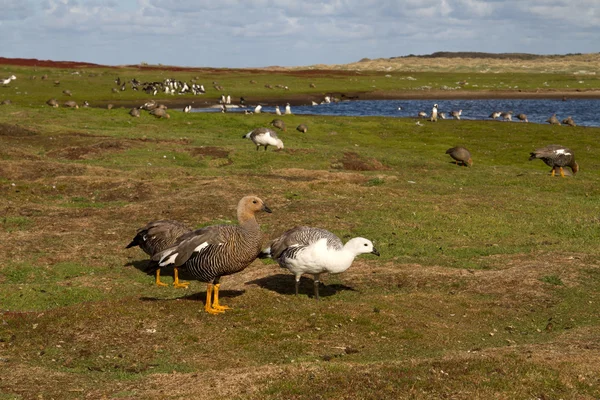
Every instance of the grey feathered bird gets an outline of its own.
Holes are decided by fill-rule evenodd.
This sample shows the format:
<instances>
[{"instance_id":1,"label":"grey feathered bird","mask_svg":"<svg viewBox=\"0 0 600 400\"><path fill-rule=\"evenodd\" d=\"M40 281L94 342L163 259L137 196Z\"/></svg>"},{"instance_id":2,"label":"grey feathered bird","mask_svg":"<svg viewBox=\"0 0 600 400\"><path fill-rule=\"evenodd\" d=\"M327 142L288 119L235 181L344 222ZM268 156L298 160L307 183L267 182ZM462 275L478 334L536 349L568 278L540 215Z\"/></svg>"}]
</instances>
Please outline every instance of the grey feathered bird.
<instances>
[{"instance_id":1,"label":"grey feathered bird","mask_svg":"<svg viewBox=\"0 0 600 400\"><path fill-rule=\"evenodd\" d=\"M526 114L521 113L516 116L519 120L524 122L528 122L528 119Z\"/></svg>"},{"instance_id":2,"label":"grey feathered bird","mask_svg":"<svg viewBox=\"0 0 600 400\"><path fill-rule=\"evenodd\" d=\"M70 100L72 101L66 101L64 104L64 106L70 108L74 108L78 109L79 108L78 104L74 101Z\"/></svg>"},{"instance_id":3,"label":"grey feathered bird","mask_svg":"<svg viewBox=\"0 0 600 400\"><path fill-rule=\"evenodd\" d=\"M147 254L151 257L164 250L173 246L179 237L192 231L187 226L180 222L173 220L158 220L150 222L145 226L137 230L136 236L133 239L126 247L127 248L138 246ZM156 262L151 260L149 264L151 268L156 268L156 278L155 282L157 286L168 286L160 281L160 268ZM173 286L177 288L187 288L190 282L180 282L178 278L178 269L174 268L174 281Z\"/></svg>"},{"instance_id":4,"label":"grey feathered bird","mask_svg":"<svg viewBox=\"0 0 600 400\"><path fill-rule=\"evenodd\" d=\"M556 118L556 114L554 114L545 121L551 124L561 125L561 124L557 117Z\"/></svg>"},{"instance_id":5,"label":"grey feathered bird","mask_svg":"<svg viewBox=\"0 0 600 400\"><path fill-rule=\"evenodd\" d=\"M305 124L301 124L297 126L296 130L300 132L305 133L307 132L308 128Z\"/></svg>"},{"instance_id":6,"label":"grey feathered bird","mask_svg":"<svg viewBox=\"0 0 600 400\"><path fill-rule=\"evenodd\" d=\"M132 108L129 113L132 117L140 117L140 112L138 108Z\"/></svg>"},{"instance_id":7,"label":"grey feathered bird","mask_svg":"<svg viewBox=\"0 0 600 400\"><path fill-rule=\"evenodd\" d=\"M237 208L237 214L239 225L213 225L196 230L180 237L176 245L155 255L152 259L158 262L160 267L171 265L182 269L198 280L208 283L206 295L205 311L212 314L221 313L230 308L219 304L220 277L229 275L242 271L256 259L260 252L263 240L263 236L255 216L259 211L272 212L258 196L246 196L239 201Z\"/></svg>"},{"instance_id":8,"label":"grey feathered bird","mask_svg":"<svg viewBox=\"0 0 600 400\"><path fill-rule=\"evenodd\" d=\"M357 255L369 253L379 256L379 252L375 248L370 240L360 237L352 238L344 245L339 237L329 231L319 228L304 226L298 226L287 231L277 238L270 242L269 247L261 252L261 256L270 257L277 261L280 267L288 269L295 275L295 294L298 294L299 284L301 275L305 273L312 274L314 278L314 294L317 301L319 298L319 281L321 273L340 273L346 271L351 265Z\"/></svg>"},{"instance_id":9,"label":"grey feathered bird","mask_svg":"<svg viewBox=\"0 0 600 400\"><path fill-rule=\"evenodd\" d=\"M57 100L53 98L51 98L45 103L48 105L55 108L59 107L59 104Z\"/></svg>"},{"instance_id":10,"label":"grey feathered bird","mask_svg":"<svg viewBox=\"0 0 600 400\"><path fill-rule=\"evenodd\" d=\"M264 150L266 151L269 145L276 146L278 150L284 148L283 142L278 137L275 131L269 128L260 127L262 128L257 128L250 132L242 136L242 138L246 138L251 140L256 146L256 150L259 150L260 146L264 146Z\"/></svg>"},{"instance_id":11,"label":"grey feathered bird","mask_svg":"<svg viewBox=\"0 0 600 400\"><path fill-rule=\"evenodd\" d=\"M455 161L456 165L459 165L459 161L463 166L472 166L473 163L470 152L464 147L460 146L456 146L447 150L446 153L450 155Z\"/></svg>"},{"instance_id":12,"label":"grey feathered bird","mask_svg":"<svg viewBox=\"0 0 600 400\"><path fill-rule=\"evenodd\" d=\"M571 126L576 126L576 124L574 120L573 120L571 116L566 117L568 118L563 119L562 123Z\"/></svg>"},{"instance_id":13,"label":"grey feathered bird","mask_svg":"<svg viewBox=\"0 0 600 400\"><path fill-rule=\"evenodd\" d=\"M160 106L151 110L149 113L157 118L164 118L168 119L171 117L170 116L166 111L166 109L162 108Z\"/></svg>"},{"instance_id":14,"label":"grey feathered bird","mask_svg":"<svg viewBox=\"0 0 600 400\"><path fill-rule=\"evenodd\" d=\"M273 119L270 124L275 127L284 131L286 131L286 126L284 121L280 119Z\"/></svg>"},{"instance_id":15,"label":"grey feathered bird","mask_svg":"<svg viewBox=\"0 0 600 400\"><path fill-rule=\"evenodd\" d=\"M552 168L551 176L555 176L557 167L562 177L566 176L565 175L562 167L570 167L574 175L578 172L579 168L572 150L561 145L552 144L542 148L537 149L533 152L530 153L529 160L540 159L549 166L553 167Z\"/></svg>"}]
</instances>

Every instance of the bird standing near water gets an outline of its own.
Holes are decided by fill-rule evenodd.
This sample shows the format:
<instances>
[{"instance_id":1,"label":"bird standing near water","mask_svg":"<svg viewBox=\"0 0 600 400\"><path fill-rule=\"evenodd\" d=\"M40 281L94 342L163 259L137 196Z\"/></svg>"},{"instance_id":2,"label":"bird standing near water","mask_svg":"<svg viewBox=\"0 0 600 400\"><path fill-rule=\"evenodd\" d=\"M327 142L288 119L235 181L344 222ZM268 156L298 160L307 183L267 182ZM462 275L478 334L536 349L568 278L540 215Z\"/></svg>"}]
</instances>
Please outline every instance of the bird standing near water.
<instances>
[{"instance_id":1,"label":"bird standing near water","mask_svg":"<svg viewBox=\"0 0 600 400\"><path fill-rule=\"evenodd\" d=\"M454 119L459 120L461 119L462 111L462 109L461 109L457 111L456 110L450 111L450 114Z\"/></svg>"},{"instance_id":2,"label":"bird standing near water","mask_svg":"<svg viewBox=\"0 0 600 400\"><path fill-rule=\"evenodd\" d=\"M574 120L573 120L571 116L566 117L568 118L563 119L562 123L571 126L576 126L576 124Z\"/></svg>"},{"instance_id":3,"label":"bird standing near water","mask_svg":"<svg viewBox=\"0 0 600 400\"><path fill-rule=\"evenodd\" d=\"M456 165L459 165L459 161L463 166L472 166L473 163L470 152L464 147L460 146L456 146L447 150L446 153L450 155L455 161Z\"/></svg>"},{"instance_id":4,"label":"bird standing near water","mask_svg":"<svg viewBox=\"0 0 600 400\"><path fill-rule=\"evenodd\" d=\"M285 113L286 115L290 115L292 114L291 109L290 103L287 103L285 109Z\"/></svg>"},{"instance_id":5,"label":"bird standing near water","mask_svg":"<svg viewBox=\"0 0 600 400\"><path fill-rule=\"evenodd\" d=\"M500 116L502 112L500 111L496 111L492 112L489 116L489 118L491 118L495 120L496 119Z\"/></svg>"},{"instance_id":6,"label":"bird standing near water","mask_svg":"<svg viewBox=\"0 0 600 400\"><path fill-rule=\"evenodd\" d=\"M276 115L282 115L282 114L278 105L275 106L275 111Z\"/></svg>"},{"instance_id":7,"label":"bird standing near water","mask_svg":"<svg viewBox=\"0 0 600 400\"><path fill-rule=\"evenodd\" d=\"M219 304L219 298L220 280L222 276L230 275L242 271L252 263L258 256L261 250L263 236L256 218L256 213L263 211L271 214L269 207L258 196L246 196L239 201L237 208L238 225L215 225L202 228L191 232L179 238L176 245L155 255L152 259L158 262L160 267L172 265L185 271L194 278L207 284L205 311L211 314L219 314L230 308Z\"/></svg>"},{"instance_id":8,"label":"bird standing near water","mask_svg":"<svg viewBox=\"0 0 600 400\"><path fill-rule=\"evenodd\" d=\"M540 159L547 165L552 167L551 175L554 176L558 167L561 177L565 177L563 167L570 167L574 175L578 172L579 168L572 150L561 145L549 145L545 147L537 149L533 152L530 153L529 161L536 159Z\"/></svg>"},{"instance_id":9,"label":"bird standing near water","mask_svg":"<svg viewBox=\"0 0 600 400\"><path fill-rule=\"evenodd\" d=\"M507 112L502 112L500 115L504 121L512 121L512 117L513 111L509 111Z\"/></svg>"},{"instance_id":10,"label":"bird standing near water","mask_svg":"<svg viewBox=\"0 0 600 400\"><path fill-rule=\"evenodd\" d=\"M324 229L305 226L298 226L287 231L277 238L270 242L269 247L261 252L261 256L270 257L277 261L280 267L287 269L295 275L295 294L298 294L299 284L302 274L312 274L314 278L314 298L319 301L319 292L320 274L325 273L340 273L346 271L352 264L356 256L362 254L373 254L379 256L380 254L375 248L370 240L360 237L352 238L345 244L334 234Z\"/></svg>"},{"instance_id":11,"label":"bird standing near water","mask_svg":"<svg viewBox=\"0 0 600 400\"><path fill-rule=\"evenodd\" d=\"M126 247L127 248L138 246L147 254L151 257L158 253L171 247L176 244L178 238L187 233L192 231L181 222L173 220L158 220L150 222L142 228L138 229L136 235L133 239ZM190 282L180 282L178 278L178 269L174 268L174 281L173 286L177 288L187 288ZM155 282L157 286L168 286L160 281L160 268L156 262L151 260L150 266L156 268L156 275Z\"/></svg>"},{"instance_id":12,"label":"bird standing near water","mask_svg":"<svg viewBox=\"0 0 600 400\"><path fill-rule=\"evenodd\" d=\"M528 122L528 119L526 114L521 113L516 116L519 120L524 122Z\"/></svg>"},{"instance_id":13,"label":"bird standing near water","mask_svg":"<svg viewBox=\"0 0 600 400\"><path fill-rule=\"evenodd\" d=\"M554 114L545 121L551 124L561 125L561 124L557 117L556 118L556 114Z\"/></svg>"},{"instance_id":14,"label":"bird standing near water","mask_svg":"<svg viewBox=\"0 0 600 400\"><path fill-rule=\"evenodd\" d=\"M431 122L437 122L438 114L438 104L434 104L431 114L430 119Z\"/></svg>"}]
</instances>

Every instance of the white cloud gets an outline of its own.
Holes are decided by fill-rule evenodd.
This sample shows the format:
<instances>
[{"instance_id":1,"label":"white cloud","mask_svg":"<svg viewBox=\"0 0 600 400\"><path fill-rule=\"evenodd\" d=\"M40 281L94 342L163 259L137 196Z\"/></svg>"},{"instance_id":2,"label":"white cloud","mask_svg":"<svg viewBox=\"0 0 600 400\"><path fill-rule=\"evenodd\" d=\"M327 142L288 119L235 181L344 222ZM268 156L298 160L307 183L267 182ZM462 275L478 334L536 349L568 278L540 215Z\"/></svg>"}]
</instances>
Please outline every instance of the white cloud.
<instances>
[{"instance_id":1,"label":"white cloud","mask_svg":"<svg viewBox=\"0 0 600 400\"><path fill-rule=\"evenodd\" d=\"M596 52L600 34L600 0L580 0L574 4L569 0L385 0L333 0L329 2L310 0L4 0L0 23L0 35L9 46L2 45L3 56L78 60L109 64L137 63L143 60L151 63L236 67L270 65L299 65L355 61L364 57L384 57L445 51L527 52L545 53Z\"/></svg>"}]
</instances>

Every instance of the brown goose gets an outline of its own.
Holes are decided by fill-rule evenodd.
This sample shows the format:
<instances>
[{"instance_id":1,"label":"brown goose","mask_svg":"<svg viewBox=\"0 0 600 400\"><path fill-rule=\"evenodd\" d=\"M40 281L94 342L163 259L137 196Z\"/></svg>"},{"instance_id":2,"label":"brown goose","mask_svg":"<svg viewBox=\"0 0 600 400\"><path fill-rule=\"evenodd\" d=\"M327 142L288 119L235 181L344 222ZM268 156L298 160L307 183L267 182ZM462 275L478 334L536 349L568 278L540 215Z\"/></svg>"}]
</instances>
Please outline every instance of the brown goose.
<instances>
[{"instance_id":1,"label":"brown goose","mask_svg":"<svg viewBox=\"0 0 600 400\"><path fill-rule=\"evenodd\" d=\"M516 116L519 120L524 122L528 122L528 119L526 114L521 113Z\"/></svg>"},{"instance_id":2,"label":"brown goose","mask_svg":"<svg viewBox=\"0 0 600 400\"><path fill-rule=\"evenodd\" d=\"M270 243L269 247L261 252L261 256L270 257L277 261L280 266L289 270L295 275L295 292L297 296L301 275L305 273L312 274L314 278L314 293L316 300L319 300L319 279L321 273L341 273L348 269L357 255L370 253L379 256L379 252L375 248L370 240L360 237L352 238L344 245L339 237L324 229L305 226L299 226L287 231Z\"/></svg>"},{"instance_id":3,"label":"brown goose","mask_svg":"<svg viewBox=\"0 0 600 400\"><path fill-rule=\"evenodd\" d=\"M63 105L66 107L70 108L74 108L78 109L79 108L78 104L74 101L70 100L72 101L66 101Z\"/></svg>"},{"instance_id":4,"label":"brown goose","mask_svg":"<svg viewBox=\"0 0 600 400\"><path fill-rule=\"evenodd\" d=\"M132 117L140 117L140 112L138 108L132 108L129 113Z\"/></svg>"},{"instance_id":5,"label":"brown goose","mask_svg":"<svg viewBox=\"0 0 600 400\"><path fill-rule=\"evenodd\" d=\"M455 160L456 165L459 165L459 161L463 166L472 166L473 163L470 152L466 148L461 146L457 146L449 149L445 152L448 154Z\"/></svg>"},{"instance_id":6,"label":"brown goose","mask_svg":"<svg viewBox=\"0 0 600 400\"><path fill-rule=\"evenodd\" d=\"M563 119L562 123L571 126L576 126L576 124L574 120L573 120L571 116L570 116L565 119Z\"/></svg>"},{"instance_id":7,"label":"brown goose","mask_svg":"<svg viewBox=\"0 0 600 400\"><path fill-rule=\"evenodd\" d=\"M3 103L0 103L2 105L8 105L12 104L11 100L10 99L6 99L1 102Z\"/></svg>"},{"instance_id":8,"label":"brown goose","mask_svg":"<svg viewBox=\"0 0 600 400\"><path fill-rule=\"evenodd\" d=\"M454 119L459 120L461 119L462 111L462 109L461 109L457 111L456 110L450 111L450 117L451 115Z\"/></svg>"},{"instance_id":9,"label":"brown goose","mask_svg":"<svg viewBox=\"0 0 600 400\"><path fill-rule=\"evenodd\" d=\"M158 220L150 222L145 226L137 230L136 236L133 239L126 247L127 248L138 246L147 254L151 257L160 252L174 245L179 237L192 231L188 227L178 221L170 220ZM187 288L190 282L180 282L178 278L178 269L174 268L174 281L173 286L177 288ZM149 266L156 268L156 278L155 282L157 286L168 286L160 281L160 268L155 261L151 260Z\"/></svg>"},{"instance_id":10,"label":"brown goose","mask_svg":"<svg viewBox=\"0 0 600 400\"><path fill-rule=\"evenodd\" d=\"M529 160L540 159L547 165L552 167L551 175L555 177L557 167L562 177L566 176L562 168L566 166L570 167L574 175L578 172L579 167L575 159L573 151L561 145L549 145L545 147L537 149L533 152L530 153Z\"/></svg>"},{"instance_id":11,"label":"brown goose","mask_svg":"<svg viewBox=\"0 0 600 400\"><path fill-rule=\"evenodd\" d=\"M554 114L545 121L551 124L561 125L561 124L557 117L556 118L556 114Z\"/></svg>"},{"instance_id":12,"label":"brown goose","mask_svg":"<svg viewBox=\"0 0 600 400\"><path fill-rule=\"evenodd\" d=\"M72 96L72 94L70 90L63 90L63 94L67 95L68 96Z\"/></svg>"},{"instance_id":13,"label":"brown goose","mask_svg":"<svg viewBox=\"0 0 600 400\"><path fill-rule=\"evenodd\" d=\"M308 129L306 125L305 124L301 124L297 126L296 130L303 133L306 133Z\"/></svg>"},{"instance_id":14,"label":"brown goose","mask_svg":"<svg viewBox=\"0 0 600 400\"><path fill-rule=\"evenodd\" d=\"M163 107L162 109L159 105L159 107L155 108L149 112L149 113L157 118L164 118L168 119L171 117L170 116L166 111Z\"/></svg>"},{"instance_id":15,"label":"brown goose","mask_svg":"<svg viewBox=\"0 0 600 400\"><path fill-rule=\"evenodd\" d=\"M51 99L50 99L45 103L48 105L55 108L59 107L59 104L57 100L53 98Z\"/></svg>"},{"instance_id":16,"label":"brown goose","mask_svg":"<svg viewBox=\"0 0 600 400\"><path fill-rule=\"evenodd\" d=\"M284 131L286 131L286 126L283 120L279 119L273 119L270 124L275 127Z\"/></svg>"},{"instance_id":17,"label":"brown goose","mask_svg":"<svg viewBox=\"0 0 600 400\"><path fill-rule=\"evenodd\" d=\"M152 259L158 262L160 267L171 265L183 269L196 279L208 283L206 295L205 311L212 314L221 313L230 308L219 304L220 277L229 275L242 271L256 259L260 252L263 236L255 216L259 211L272 212L262 200L255 196L246 196L239 201L237 208L237 214L239 225L215 225L202 228L186 234L179 239L176 245L155 255Z\"/></svg>"}]
</instances>

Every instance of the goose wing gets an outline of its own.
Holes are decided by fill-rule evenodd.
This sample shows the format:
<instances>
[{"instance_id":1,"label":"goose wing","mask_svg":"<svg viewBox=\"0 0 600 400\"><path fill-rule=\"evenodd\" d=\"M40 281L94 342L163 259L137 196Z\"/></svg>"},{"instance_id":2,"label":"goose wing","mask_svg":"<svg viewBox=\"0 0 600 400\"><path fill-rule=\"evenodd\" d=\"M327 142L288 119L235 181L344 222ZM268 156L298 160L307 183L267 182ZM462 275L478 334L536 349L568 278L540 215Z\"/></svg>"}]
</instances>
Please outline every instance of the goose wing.
<instances>
[{"instance_id":1,"label":"goose wing","mask_svg":"<svg viewBox=\"0 0 600 400\"><path fill-rule=\"evenodd\" d=\"M307 247L322 239L327 239L327 249L341 250L344 247L342 241L334 234L324 229L304 226L298 226L287 231L279 237L271 242L270 251L273 258L277 259L283 256L293 258L298 252Z\"/></svg>"},{"instance_id":2,"label":"goose wing","mask_svg":"<svg viewBox=\"0 0 600 400\"><path fill-rule=\"evenodd\" d=\"M152 259L158 262L161 267L169 265L179 267L186 263L192 256L206 251L212 246L219 246L227 243L227 238L221 225L215 225L196 230L183 235L179 238L174 246L155 255Z\"/></svg>"}]
</instances>

